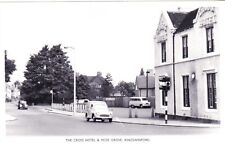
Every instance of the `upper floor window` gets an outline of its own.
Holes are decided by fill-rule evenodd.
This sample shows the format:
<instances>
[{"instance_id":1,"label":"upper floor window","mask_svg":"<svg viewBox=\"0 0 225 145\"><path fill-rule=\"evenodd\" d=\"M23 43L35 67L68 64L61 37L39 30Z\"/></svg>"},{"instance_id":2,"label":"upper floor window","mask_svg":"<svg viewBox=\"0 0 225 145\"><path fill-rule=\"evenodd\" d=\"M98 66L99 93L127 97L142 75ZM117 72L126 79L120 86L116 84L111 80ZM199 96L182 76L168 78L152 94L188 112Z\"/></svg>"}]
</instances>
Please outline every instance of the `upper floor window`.
<instances>
[{"instance_id":1,"label":"upper floor window","mask_svg":"<svg viewBox=\"0 0 225 145\"><path fill-rule=\"evenodd\" d=\"M206 32L207 46L207 53L214 52L214 40L213 36L214 38L213 33L213 27L208 27L210 28L206 28Z\"/></svg>"},{"instance_id":2,"label":"upper floor window","mask_svg":"<svg viewBox=\"0 0 225 145\"><path fill-rule=\"evenodd\" d=\"M216 94L216 77L215 73L208 73L207 76L207 84L208 100L208 108L211 109L217 109Z\"/></svg>"},{"instance_id":3,"label":"upper floor window","mask_svg":"<svg viewBox=\"0 0 225 145\"><path fill-rule=\"evenodd\" d=\"M183 58L187 58L188 56L188 36L186 35L182 37L182 42L183 54Z\"/></svg>"},{"instance_id":4,"label":"upper floor window","mask_svg":"<svg viewBox=\"0 0 225 145\"><path fill-rule=\"evenodd\" d=\"M161 48L162 58L162 62L166 62L166 42L162 42L161 44Z\"/></svg>"}]
</instances>

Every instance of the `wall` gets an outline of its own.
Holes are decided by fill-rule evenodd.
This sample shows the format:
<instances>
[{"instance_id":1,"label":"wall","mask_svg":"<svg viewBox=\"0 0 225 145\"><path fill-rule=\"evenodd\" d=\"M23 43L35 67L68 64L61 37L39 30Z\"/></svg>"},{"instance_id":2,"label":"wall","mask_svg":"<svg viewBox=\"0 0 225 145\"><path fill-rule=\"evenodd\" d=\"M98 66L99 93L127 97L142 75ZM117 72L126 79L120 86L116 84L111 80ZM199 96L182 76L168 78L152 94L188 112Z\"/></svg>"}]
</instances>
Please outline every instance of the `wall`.
<instances>
[{"instance_id":1,"label":"wall","mask_svg":"<svg viewBox=\"0 0 225 145\"><path fill-rule=\"evenodd\" d=\"M209 119L219 120L219 109L213 110L207 109L207 85L206 74L210 72L216 72L217 86L218 86L219 78L219 61L220 53L218 35L219 32L218 27L218 23L213 23L214 41L215 51L211 53L207 53L206 38L206 31L205 27L201 27L200 24L202 18L197 16L196 22L193 28L187 30L180 33L176 34L175 39L175 54L176 85L177 115L182 116L187 116L200 118ZM182 76L185 75L189 75L189 80L190 108L183 107L183 99ZM188 58L182 58L182 36L188 35ZM204 17L209 17L212 15L211 11L204 14ZM191 79L191 74L195 72L196 79L194 80ZM219 101L220 92L219 87L217 87L217 96Z\"/></svg>"},{"instance_id":2,"label":"wall","mask_svg":"<svg viewBox=\"0 0 225 145\"><path fill-rule=\"evenodd\" d=\"M139 89L138 94L138 96L144 97L148 96L145 94L147 94L147 89ZM151 96L155 96L155 89L148 89L148 94L149 98Z\"/></svg>"}]
</instances>

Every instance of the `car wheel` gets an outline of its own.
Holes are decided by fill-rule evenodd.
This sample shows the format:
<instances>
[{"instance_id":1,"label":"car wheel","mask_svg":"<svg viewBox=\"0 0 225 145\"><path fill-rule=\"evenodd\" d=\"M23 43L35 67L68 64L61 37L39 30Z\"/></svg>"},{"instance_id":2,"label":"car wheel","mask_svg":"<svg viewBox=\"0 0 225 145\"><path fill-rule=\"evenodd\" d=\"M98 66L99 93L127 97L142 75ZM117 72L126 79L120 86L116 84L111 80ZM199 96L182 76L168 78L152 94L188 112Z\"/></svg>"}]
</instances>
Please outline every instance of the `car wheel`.
<instances>
[{"instance_id":1,"label":"car wheel","mask_svg":"<svg viewBox=\"0 0 225 145\"><path fill-rule=\"evenodd\" d=\"M109 122L112 122L112 118L111 119L110 117Z\"/></svg>"},{"instance_id":2,"label":"car wheel","mask_svg":"<svg viewBox=\"0 0 225 145\"><path fill-rule=\"evenodd\" d=\"M94 122L96 122L96 118L95 118L94 114L92 114L92 118Z\"/></svg>"},{"instance_id":3,"label":"car wheel","mask_svg":"<svg viewBox=\"0 0 225 145\"><path fill-rule=\"evenodd\" d=\"M133 108L136 106L132 105L129 107Z\"/></svg>"},{"instance_id":4,"label":"car wheel","mask_svg":"<svg viewBox=\"0 0 225 145\"><path fill-rule=\"evenodd\" d=\"M90 118L86 118L87 122L88 122Z\"/></svg>"},{"instance_id":5,"label":"car wheel","mask_svg":"<svg viewBox=\"0 0 225 145\"><path fill-rule=\"evenodd\" d=\"M100 120L103 122L104 122L104 119Z\"/></svg>"},{"instance_id":6,"label":"car wheel","mask_svg":"<svg viewBox=\"0 0 225 145\"><path fill-rule=\"evenodd\" d=\"M142 108L143 106L141 103L139 107Z\"/></svg>"}]
</instances>

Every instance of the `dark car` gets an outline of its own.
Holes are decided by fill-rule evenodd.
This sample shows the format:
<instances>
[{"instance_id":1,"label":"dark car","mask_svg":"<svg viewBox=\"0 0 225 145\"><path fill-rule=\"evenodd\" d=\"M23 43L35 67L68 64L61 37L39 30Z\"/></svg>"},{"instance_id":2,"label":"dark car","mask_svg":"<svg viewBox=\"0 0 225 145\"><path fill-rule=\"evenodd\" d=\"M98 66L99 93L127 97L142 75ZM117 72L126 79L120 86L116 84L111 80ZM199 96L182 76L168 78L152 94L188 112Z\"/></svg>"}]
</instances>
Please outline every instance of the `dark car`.
<instances>
[{"instance_id":1,"label":"dark car","mask_svg":"<svg viewBox=\"0 0 225 145\"><path fill-rule=\"evenodd\" d=\"M22 101L22 100L18 102L18 109L28 109L28 106L26 101Z\"/></svg>"}]
</instances>

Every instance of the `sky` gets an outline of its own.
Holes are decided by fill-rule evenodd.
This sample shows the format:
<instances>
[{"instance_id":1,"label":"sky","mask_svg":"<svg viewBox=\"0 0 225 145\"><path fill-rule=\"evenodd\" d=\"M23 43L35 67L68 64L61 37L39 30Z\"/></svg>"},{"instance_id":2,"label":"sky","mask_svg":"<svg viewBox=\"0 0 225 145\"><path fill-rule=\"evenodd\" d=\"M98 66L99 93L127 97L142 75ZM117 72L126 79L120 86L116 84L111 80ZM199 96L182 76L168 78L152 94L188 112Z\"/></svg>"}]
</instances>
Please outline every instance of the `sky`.
<instances>
[{"instance_id":1,"label":"sky","mask_svg":"<svg viewBox=\"0 0 225 145\"><path fill-rule=\"evenodd\" d=\"M2 49L7 50L9 59L14 59L16 63L17 71L15 71L11 77L12 82L17 80L24 81L23 73L26 65L31 55L37 53L45 45L49 45L50 48L53 45L62 44L62 46L74 48L66 50L70 60L76 71L81 74L92 76L96 75L99 70L104 76L109 72L112 76L113 82L115 85L122 80L128 82L134 82L137 75L139 74L142 67L146 73L146 69L154 69L154 37L162 10L169 10L176 11L180 6L184 9L193 9L197 7L188 7L182 3L181 5L172 3L134 2L89 2L42 3L5 3L0 5L0 45Z\"/></svg>"}]
</instances>

